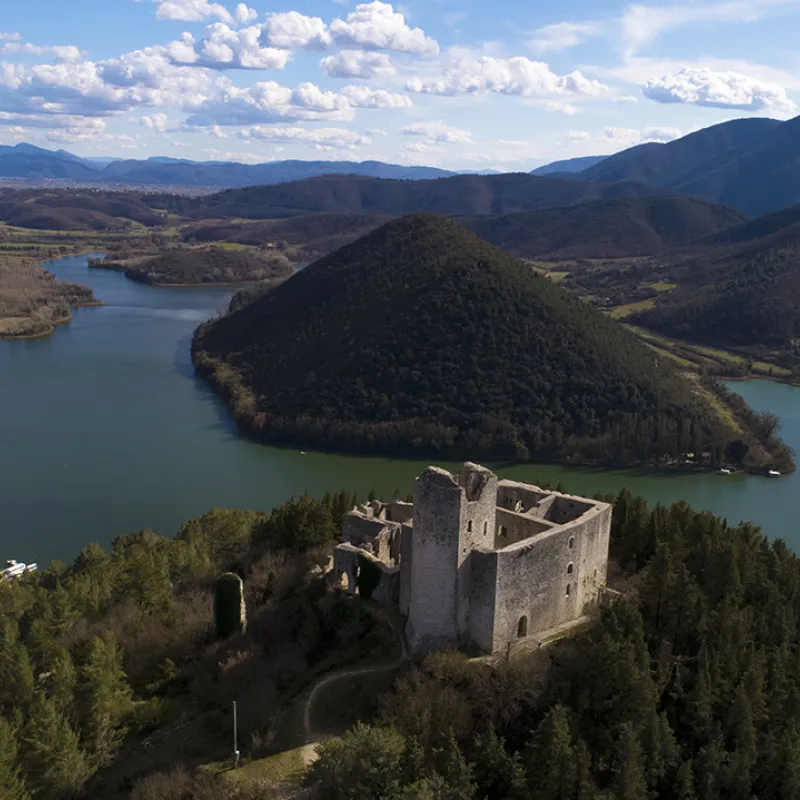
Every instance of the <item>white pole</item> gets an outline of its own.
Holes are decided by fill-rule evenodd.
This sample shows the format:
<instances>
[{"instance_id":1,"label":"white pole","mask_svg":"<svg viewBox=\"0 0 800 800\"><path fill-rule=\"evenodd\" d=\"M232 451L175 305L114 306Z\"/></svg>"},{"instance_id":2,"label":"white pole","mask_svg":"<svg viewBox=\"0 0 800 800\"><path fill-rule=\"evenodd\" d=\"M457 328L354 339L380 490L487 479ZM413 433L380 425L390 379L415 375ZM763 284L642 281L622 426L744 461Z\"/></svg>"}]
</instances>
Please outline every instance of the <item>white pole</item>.
<instances>
[{"instance_id":1,"label":"white pole","mask_svg":"<svg viewBox=\"0 0 800 800\"><path fill-rule=\"evenodd\" d=\"M238 748L238 743L237 730L238 726L237 721L237 705L236 701L233 701L233 745L234 767L238 767L240 755Z\"/></svg>"}]
</instances>

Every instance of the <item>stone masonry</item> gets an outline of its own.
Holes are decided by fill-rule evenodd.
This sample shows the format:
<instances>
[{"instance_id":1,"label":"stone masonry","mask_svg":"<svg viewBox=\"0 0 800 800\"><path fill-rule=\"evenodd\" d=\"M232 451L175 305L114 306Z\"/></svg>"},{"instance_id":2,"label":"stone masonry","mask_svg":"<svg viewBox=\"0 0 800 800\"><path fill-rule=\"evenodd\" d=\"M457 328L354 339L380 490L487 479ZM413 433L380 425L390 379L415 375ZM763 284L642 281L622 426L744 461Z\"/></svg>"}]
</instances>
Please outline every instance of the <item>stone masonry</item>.
<instances>
[{"instance_id":1,"label":"stone masonry","mask_svg":"<svg viewBox=\"0 0 800 800\"><path fill-rule=\"evenodd\" d=\"M597 602L605 585L612 509L608 504L541 489L531 485L500 479L487 468L466 462L458 476L431 466L416 479L413 503L375 501L357 507L344 518L342 543L334 550L332 579L352 593L358 592L388 606L395 607L407 618L406 634L413 653L420 653L472 644L489 653L504 651L512 644L581 618L589 606Z\"/></svg>"}]
</instances>

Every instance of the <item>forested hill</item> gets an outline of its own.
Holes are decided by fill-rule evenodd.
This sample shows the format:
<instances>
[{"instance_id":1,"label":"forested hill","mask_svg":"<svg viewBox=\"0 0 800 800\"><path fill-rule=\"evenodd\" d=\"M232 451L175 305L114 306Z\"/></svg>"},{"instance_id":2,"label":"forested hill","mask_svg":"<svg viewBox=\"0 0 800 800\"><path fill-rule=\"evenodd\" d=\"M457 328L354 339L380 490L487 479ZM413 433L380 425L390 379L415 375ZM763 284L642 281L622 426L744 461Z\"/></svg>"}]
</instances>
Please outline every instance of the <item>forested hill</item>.
<instances>
[{"instance_id":1,"label":"forested hill","mask_svg":"<svg viewBox=\"0 0 800 800\"><path fill-rule=\"evenodd\" d=\"M195 218L230 217L265 219L316 213L366 213L396 216L423 211L445 215L499 214L568 205L602 199L664 195L664 190L627 181L610 183L532 176L524 172L498 175L462 175L431 180L403 181L348 175L325 176L276 185L235 189L183 202L183 212Z\"/></svg>"},{"instance_id":2,"label":"forested hill","mask_svg":"<svg viewBox=\"0 0 800 800\"><path fill-rule=\"evenodd\" d=\"M279 252L260 252L209 247L205 249L172 248L157 256L138 260L136 264L116 263L112 261L93 262L90 266L121 270L130 279L138 282L157 285L184 285L217 284L282 280L294 273L289 260Z\"/></svg>"},{"instance_id":3,"label":"forested hill","mask_svg":"<svg viewBox=\"0 0 800 800\"><path fill-rule=\"evenodd\" d=\"M630 319L677 337L729 347L764 348L795 364L800 354L800 253L797 249L757 249L736 254L720 252L698 255L674 266L672 272L681 284L650 309Z\"/></svg>"},{"instance_id":4,"label":"forested hill","mask_svg":"<svg viewBox=\"0 0 800 800\"><path fill-rule=\"evenodd\" d=\"M705 409L697 404L688 384L631 335L519 261L449 221L428 215L414 215L391 222L310 266L252 304L198 330L192 347L197 370L230 396L238 420L266 438L360 451L519 459L550 457L612 462L646 461L710 444L714 425Z\"/></svg>"},{"instance_id":5,"label":"forested hill","mask_svg":"<svg viewBox=\"0 0 800 800\"><path fill-rule=\"evenodd\" d=\"M652 254L702 238L746 222L747 216L736 210L694 198L668 196L604 200L568 207L497 216L461 217L457 221L493 244L521 256L560 259L589 258L614 258Z\"/></svg>"}]
</instances>

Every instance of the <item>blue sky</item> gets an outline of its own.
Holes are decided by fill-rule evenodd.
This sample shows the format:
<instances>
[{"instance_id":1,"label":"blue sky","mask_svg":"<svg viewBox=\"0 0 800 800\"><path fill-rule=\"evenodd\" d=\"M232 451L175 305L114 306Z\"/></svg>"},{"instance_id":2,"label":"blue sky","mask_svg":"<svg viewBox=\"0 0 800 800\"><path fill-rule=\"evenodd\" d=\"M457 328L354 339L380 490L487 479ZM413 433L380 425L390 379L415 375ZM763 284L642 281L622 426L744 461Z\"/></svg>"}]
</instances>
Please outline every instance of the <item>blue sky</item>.
<instances>
[{"instance_id":1,"label":"blue sky","mask_svg":"<svg viewBox=\"0 0 800 800\"><path fill-rule=\"evenodd\" d=\"M786 119L797 114L800 101L800 57L795 44L800 27L800 0L686 0L682 2L623 3L582 0L540 3L525 0L408 0L396 3L305 0L237 3L206 0L28 0L3 9L0 19L0 143L30 142L89 155L143 158L155 155L254 162L287 159L370 159L468 169L528 169L554 159L613 152L647 141L664 141L731 118L757 115Z\"/></svg>"}]
</instances>

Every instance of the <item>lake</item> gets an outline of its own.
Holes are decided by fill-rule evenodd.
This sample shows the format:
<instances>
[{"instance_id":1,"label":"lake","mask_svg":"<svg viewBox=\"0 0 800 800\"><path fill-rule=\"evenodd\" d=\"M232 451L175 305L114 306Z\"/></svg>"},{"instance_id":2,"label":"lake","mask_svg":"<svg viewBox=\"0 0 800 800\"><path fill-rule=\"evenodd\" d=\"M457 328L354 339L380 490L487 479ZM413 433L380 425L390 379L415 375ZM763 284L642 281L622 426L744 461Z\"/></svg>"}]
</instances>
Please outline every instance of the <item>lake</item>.
<instances>
[{"instance_id":1,"label":"lake","mask_svg":"<svg viewBox=\"0 0 800 800\"><path fill-rule=\"evenodd\" d=\"M414 478L429 462L341 456L262 446L239 437L221 401L193 375L188 346L195 327L227 306L231 288L155 288L129 281L120 273L88 269L85 255L52 261L49 267L57 277L90 285L104 306L75 310L73 320L44 340L0 341L0 558L46 563L57 557L71 562L85 544L94 540L107 547L116 535L149 526L162 535L174 535L180 523L217 505L268 510L292 496L345 488L365 493L371 488L388 497L396 489L411 491ZM782 537L798 552L800 544L794 501L800 494L800 472L781 478L571 468L548 465L523 465L501 471L504 476L531 482L561 482L573 493L615 492L624 486L655 504L686 500L698 509L709 509L735 523L744 518L758 523L770 537ZM764 381L751 381L735 387L755 409L773 411L781 418L783 439L800 450L800 389Z\"/></svg>"}]
</instances>

